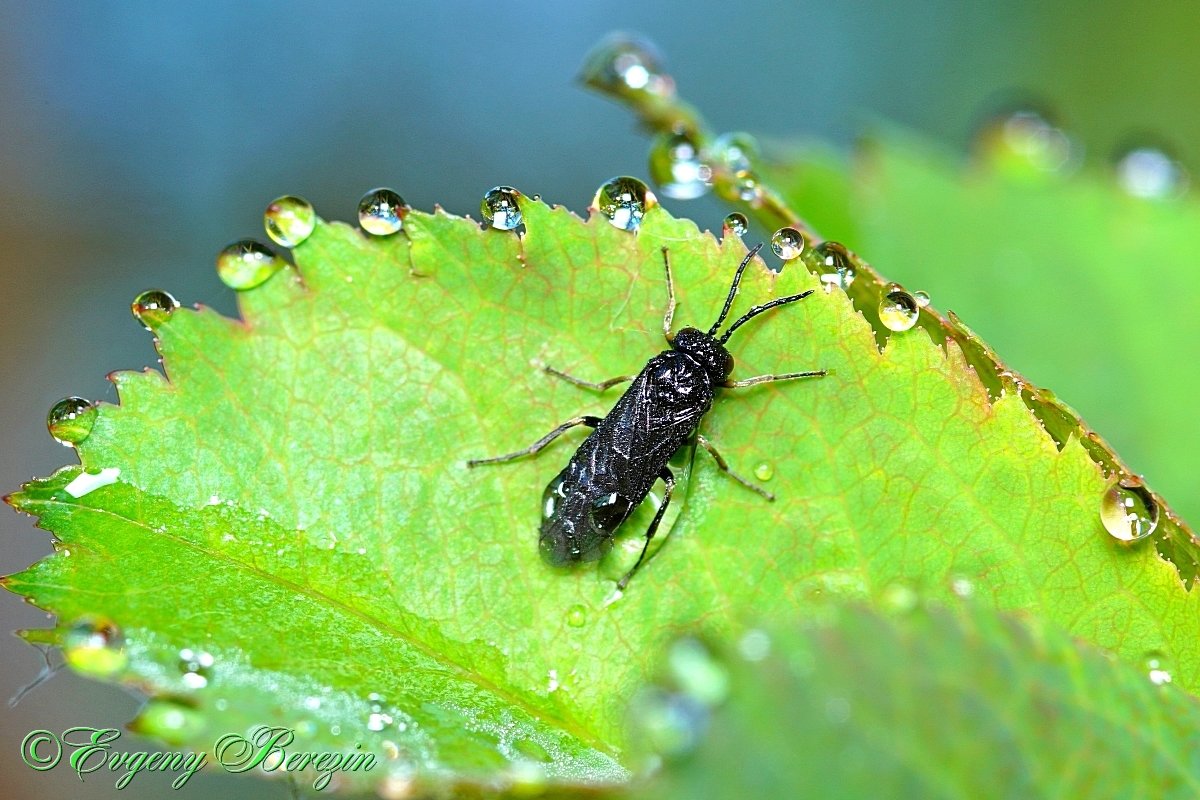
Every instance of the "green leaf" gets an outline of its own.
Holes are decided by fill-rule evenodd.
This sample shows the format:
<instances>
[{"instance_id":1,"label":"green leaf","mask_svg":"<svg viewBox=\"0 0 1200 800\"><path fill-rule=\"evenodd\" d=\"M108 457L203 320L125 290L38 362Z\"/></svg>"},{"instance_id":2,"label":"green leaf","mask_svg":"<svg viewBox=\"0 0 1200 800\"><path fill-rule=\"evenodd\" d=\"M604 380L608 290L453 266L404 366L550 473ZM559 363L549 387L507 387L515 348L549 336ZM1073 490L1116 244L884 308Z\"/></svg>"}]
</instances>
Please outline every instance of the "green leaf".
<instances>
[{"instance_id":1,"label":"green leaf","mask_svg":"<svg viewBox=\"0 0 1200 800\"><path fill-rule=\"evenodd\" d=\"M712 710L694 694L695 643L683 640L672 654L673 669L661 690L644 692L635 708L640 740L668 755L667 768L637 796L689 799L744 797L907 798L1064 797L1068 798L1193 797L1200 791L1197 749L1200 744L1200 703L1171 685L1165 663L1127 666L1032 620L1018 621L975 607L962 614L923 608L891 619L857 606L828 609L803 625L771 634L756 632L709 655L708 671L723 670L724 705Z\"/></svg>"},{"instance_id":2,"label":"green leaf","mask_svg":"<svg viewBox=\"0 0 1200 800\"><path fill-rule=\"evenodd\" d=\"M1120 191L1112 175L1099 173L1092 164L1075 175L1022 175L984 153L971 164L895 127L879 128L847 158L822 148L790 149L764 165L764 176L826 236L845 242L911 288L928 289L937 305L952 307L1005 356L1007 362L1037 384L1051 386L1162 493L1175 499L1176 509L1186 520L1200 518L1200 496L1194 490L1194 454L1200 450L1200 428L1194 424L1191 399L1200 394L1200 371L1180 366L1195 363L1200 321L1196 314L1195 265L1200 256L1200 207L1194 198L1152 200L1133 197Z\"/></svg>"},{"instance_id":3,"label":"green leaf","mask_svg":"<svg viewBox=\"0 0 1200 800\"><path fill-rule=\"evenodd\" d=\"M1057 444L1016 395L991 399L954 339L935 344L922 326L903 333L875 331L841 292L817 294L745 326L731 342L739 376L828 367L830 378L723 392L702 427L736 470L769 474L773 505L735 484L701 451L681 482L677 517L667 541L617 602L607 603L652 512L647 503L623 529L626 539L601 566L560 572L543 565L535 548L541 493L581 438L569 435L533 459L469 470L465 460L517 450L580 412L603 414L613 401L546 375L542 363L594 380L632 372L663 347L661 320L666 298L660 248L669 247L679 300L676 326L710 324L746 247L734 238L721 244L654 207L636 235L525 199L523 238L445 214L410 212L402 235L371 239L343 225L323 223L294 253L297 267L240 296L242 322L203 309L178 309L156 328L166 373L116 373L120 406L102 404L91 434L79 447L83 468L113 482L80 492L77 466L28 485L9 501L58 536L60 551L5 583L62 620L56 638L75 648L69 627L111 621L123 632L125 660L102 659L107 677L158 697L139 729L205 749L218 735L262 724L292 724L305 749L375 753L381 769L338 774L345 789L383 780L437 784L606 783L624 779L625 702L652 673L658 651L679 630L729 632L750 620L795 619L819 596L875 598L901 588L952 601L967 593L983 604L1024 611L1136 663L1153 650L1172 660L1176 685L1194 691L1200 683L1200 622L1195 599L1150 542L1125 547L1106 533L1097 516L1106 473L1075 437ZM809 272L789 266L780 275L749 269L734 310L817 286ZM1189 545L1189 535L1164 514L1159 531Z\"/></svg>"}]
</instances>

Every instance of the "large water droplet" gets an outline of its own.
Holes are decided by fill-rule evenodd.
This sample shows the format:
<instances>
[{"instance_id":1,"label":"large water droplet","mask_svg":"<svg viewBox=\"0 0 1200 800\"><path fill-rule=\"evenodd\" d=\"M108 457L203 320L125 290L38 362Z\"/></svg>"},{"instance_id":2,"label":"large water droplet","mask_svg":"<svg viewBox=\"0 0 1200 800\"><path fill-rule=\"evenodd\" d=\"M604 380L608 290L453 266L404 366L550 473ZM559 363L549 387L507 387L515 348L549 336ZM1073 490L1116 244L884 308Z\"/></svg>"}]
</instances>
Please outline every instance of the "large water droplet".
<instances>
[{"instance_id":1,"label":"large water droplet","mask_svg":"<svg viewBox=\"0 0 1200 800\"><path fill-rule=\"evenodd\" d=\"M204 729L204 719L199 711L175 700L163 698L150 700L130 727L136 732L162 739L170 744L179 745L196 736Z\"/></svg>"},{"instance_id":2,"label":"large water droplet","mask_svg":"<svg viewBox=\"0 0 1200 800\"><path fill-rule=\"evenodd\" d=\"M656 203L655 198L642 181L632 177L622 176L610 179L599 188L591 205L614 226L625 231L635 231L639 229L646 211Z\"/></svg>"},{"instance_id":3,"label":"large water droplet","mask_svg":"<svg viewBox=\"0 0 1200 800\"><path fill-rule=\"evenodd\" d=\"M497 186L485 193L481 203L481 212L484 219L491 227L507 231L516 229L522 224L523 216L519 205L520 192L510 186Z\"/></svg>"},{"instance_id":4,"label":"large water droplet","mask_svg":"<svg viewBox=\"0 0 1200 800\"><path fill-rule=\"evenodd\" d=\"M693 199L703 196L711 189L712 170L702 159L697 145L691 136L683 132L663 133L657 137L651 148L649 162L649 175L665 196L677 199Z\"/></svg>"},{"instance_id":5,"label":"large water droplet","mask_svg":"<svg viewBox=\"0 0 1200 800\"><path fill-rule=\"evenodd\" d=\"M919 307L924 308L930 305L931 299L930 295L927 292L919 290L912 293Z\"/></svg>"},{"instance_id":6,"label":"large water droplet","mask_svg":"<svg viewBox=\"0 0 1200 800\"><path fill-rule=\"evenodd\" d=\"M714 139L710 150L712 159L724 169L734 174L743 173L749 173L753 168L753 164L759 153L759 146L757 141L752 135L742 132L730 132L718 136Z\"/></svg>"},{"instance_id":7,"label":"large water droplet","mask_svg":"<svg viewBox=\"0 0 1200 800\"><path fill-rule=\"evenodd\" d=\"M578 628L583 627L586 623L586 607L581 604L574 604L567 610L567 624L571 627Z\"/></svg>"},{"instance_id":8,"label":"large water droplet","mask_svg":"<svg viewBox=\"0 0 1200 800\"><path fill-rule=\"evenodd\" d=\"M771 236L771 246L774 253L785 261L796 259L804 252L804 237L797 229L790 227L782 227Z\"/></svg>"},{"instance_id":9,"label":"large water droplet","mask_svg":"<svg viewBox=\"0 0 1200 800\"><path fill-rule=\"evenodd\" d=\"M75 446L83 442L92 431L98 414L97 408L84 398L72 396L59 401L50 410L47 417L47 427L52 437L64 446Z\"/></svg>"},{"instance_id":10,"label":"large water droplet","mask_svg":"<svg viewBox=\"0 0 1200 800\"><path fill-rule=\"evenodd\" d=\"M403 226L403 218L408 208L402 197L392 189L379 188L366 193L361 199L358 205L358 216L360 225L364 231L373 235L382 236L391 235L401 230Z\"/></svg>"},{"instance_id":11,"label":"large water droplet","mask_svg":"<svg viewBox=\"0 0 1200 800\"><path fill-rule=\"evenodd\" d=\"M290 195L280 197L270 203L264 213L264 225L267 235L275 242L283 247L294 248L307 239L316 227L316 215L312 205L305 199Z\"/></svg>"},{"instance_id":12,"label":"large water droplet","mask_svg":"<svg viewBox=\"0 0 1200 800\"><path fill-rule=\"evenodd\" d=\"M888 287L879 307L879 317L882 324L890 330L898 332L906 331L914 327L919 317L920 306L912 295L896 283Z\"/></svg>"},{"instance_id":13,"label":"large water droplet","mask_svg":"<svg viewBox=\"0 0 1200 800\"><path fill-rule=\"evenodd\" d=\"M727 236L731 234L739 238L743 237L747 232L749 228L749 223L747 217L743 214L739 212L733 212L726 216L723 222L723 236Z\"/></svg>"},{"instance_id":14,"label":"large water droplet","mask_svg":"<svg viewBox=\"0 0 1200 800\"><path fill-rule=\"evenodd\" d=\"M1156 528L1159 517L1159 506L1150 493L1137 479L1125 477L1113 482L1102 496L1100 511L1101 520L1107 531L1116 539L1127 542L1138 541L1151 535Z\"/></svg>"},{"instance_id":15,"label":"large water droplet","mask_svg":"<svg viewBox=\"0 0 1200 800\"><path fill-rule=\"evenodd\" d=\"M705 705L713 706L722 702L728 695L730 679L728 671L724 665L718 662L707 646L698 639L688 637L677 640L671 647L667 659L675 682L683 692Z\"/></svg>"},{"instance_id":16,"label":"large water droplet","mask_svg":"<svg viewBox=\"0 0 1200 800\"><path fill-rule=\"evenodd\" d=\"M1164 199L1177 196L1183 192L1187 184L1187 176L1183 167L1173 158L1161 150L1151 147L1137 147L1129 150L1119 157L1116 164L1117 181L1125 192L1136 197L1151 199Z\"/></svg>"},{"instance_id":17,"label":"large water droplet","mask_svg":"<svg viewBox=\"0 0 1200 800\"><path fill-rule=\"evenodd\" d=\"M675 88L673 79L663 71L662 59L654 45L644 38L618 32L607 37L586 56L581 78L588 84L604 91L620 95L636 95L643 94L666 98L674 95Z\"/></svg>"},{"instance_id":18,"label":"large water droplet","mask_svg":"<svg viewBox=\"0 0 1200 800\"><path fill-rule=\"evenodd\" d=\"M178 655L178 667L182 675L182 681L187 688L198 689L207 686L215 660L210 653L189 648L181 649Z\"/></svg>"},{"instance_id":19,"label":"large water droplet","mask_svg":"<svg viewBox=\"0 0 1200 800\"><path fill-rule=\"evenodd\" d=\"M179 302L170 294L162 290L152 289L140 293L133 301L131 305L131 311L135 319L146 329L152 331L164 322L175 309L179 308Z\"/></svg>"},{"instance_id":20,"label":"large water droplet","mask_svg":"<svg viewBox=\"0 0 1200 800\"><path fill-rule=\"evenodd\" d=\"M984 153L996 165L1007 168L1016 167L1042 172L1054 172L1062 170L1071 163L1073 155L1073 146L1069 137L1039 112L1031 109L1021 109L994 119L983 128L980 135L980 142Z\"/></svg>"},{"instance_id":21,"label":"large water droplet","mask_svg":"<svg viewBox=\"0 0 1200 800\"><path fill-rule=\"evenodd\" d=\"M831 292L835 287L845 291L852 284L856 276L856 271L852 263L848 252L844 245L835 241L825 241L815 247L814 251L819 262L819 278L827 293Z\"/></svg>"},{"instance_id":22,"label":"large water droplet","mask_svg":"<svg viewBox=\"0 0 1200 800\"><path fill-rule=\"evenodd\" d=\"M124 647L124 636L118 627L107 619L87 615L74 622L64 635L63 642L64 659L77 671L95 677L109 677L123 670L128 662Z\"/></svg>"},{"instance_id":23,"label":"large water droplet","mask_svg":"<svg viewBox=\"0 0 1200 800\"><path fill-rule=\"evenodd\" d=\"M228 286L236 290L248 290L259 286L283 268L286 263L264 245L251 239L245 239L230 244L219 253L216 264L219 278Z\"/></svg>"}]
</instances>

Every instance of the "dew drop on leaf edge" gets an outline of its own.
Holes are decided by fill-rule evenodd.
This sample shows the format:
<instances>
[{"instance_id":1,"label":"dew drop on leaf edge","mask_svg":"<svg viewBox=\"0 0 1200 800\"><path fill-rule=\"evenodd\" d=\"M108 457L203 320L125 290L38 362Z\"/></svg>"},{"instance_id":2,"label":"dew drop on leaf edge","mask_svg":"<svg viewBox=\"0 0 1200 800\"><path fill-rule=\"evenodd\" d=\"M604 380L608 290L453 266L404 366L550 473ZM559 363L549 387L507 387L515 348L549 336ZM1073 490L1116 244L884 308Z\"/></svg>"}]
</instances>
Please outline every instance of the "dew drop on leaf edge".
<instances>
[{"instance_id":1,"label":"dew drop on leaf edge","mask_svg":"<svg viewBox=\"0 0 1200 800\"><path fill-rule=\"evenodd\" d=\"M134 317L146 330L153 331L155 327L167 319L181 304L167 291L152 289L139 293L131 303L131 312Z\"/></svg>"},{"instance_id":2,"label":"dew drop on leaf edge","mask_svg":"<svg viewBox=\"0 0 1200 800\"><path fill-rule=\"evenodd\" d=\"M361 228L369 234L377 236L387 236L399 232L403 226L403 219L408 207L402 197L393 190L386 188L377 188L366 193L359 201L357 214Z\"/></svg>"},{"instance_id":3,"label":"dew drop on leaf edge","mask_svg":"<svg viewBox=\"0 0 1200 800\"><path fill-rule=\"evenodd\" d=\"M804 249L804 237L798 230L792 227L783 227L774 232L771 238L771 248L776 255L785 261L793 260L800 257Z\"/></svg>"},{"instance_id":4,"label":"dew drop on leaf edge","mask_svg":"<svg viewBox=\"0 0 1200 800\"><path fill-rule=\"evenodd\" d=\"M749 223L747 217L743 214L739 212L733 212L726 216L723 222L723 235L727 236L731 234L739 238L744 237L749 228Z\"/></svg>"},{"instance_id":5,"label":"dew drop on leaf edge","mask_svg":"<svg viewBox=\"0 0 1200 800\"><path fill-rule=\"evenodd\" d=\"M880 322L888 329L895 332L901 332L909 330L915 326L919 318L920 306L915 297L901 286L893 284L887 288L878 310Z\"/></svg>"},{"instance_id":6,"label":"dew drop on leaf edge","mask_svg":"<svg viewBox=\"0 0 1200 800\"><path fill-rule=\"evenodd\" d=\"M509 186L496 186L486 192L481 202L481 213L485 222L491 227L499 230L508 231L514 230L522 224L523 217L520 205L520 192Z\"/></svg>"},{"instance_id":7,"label":"dew drop on leaf edge","mask_svg":"<svg viewBox=\"0 0 1200 800\"><path fill-rule=\"evenodd\" d=\"M835 241L825 241L815 246L813 250L818 262L819 278L827 293L837 288L846 291L856 278L856 271L852 263L848 252L844 245Z\"/></svg>"},{"instance_id":8,"label":"dew drop on leaf edge","mask_svg":"<svg viewBox=\"0 0 1200 800\"><path fill-rule=\"evenodd\" d=\"M154 698L147 703L131 727L136 732L162 739L170 744L179 745L194 737L205 727L204 719L199 711L179 701L169 698Z\"/></svg>"},{"instance_id":9,"label":"dew drop on leaf edge","mask_svg":"<svg viewBox=\"0 0 1200 800\"><path fill-rule=\"evenodd\" d=\"M608 222L619 229L634 232L640 228L644 216L648 209L657 203L654 196L643 182L634 177L620 176L611 179L602 184L597 191L592 205Z\"/></svg>"},{"instance_id":10,"label":"dew drop on leaf edge","mask_svg":"<svg viewBox=\"0 0 1200 800\"><path fill-rule=\"evenodd\" d=\"M123 670L128 660L124 648L124 635L116 625L107 619L90 615L79 618L67 629L62 642L64 658L68 664L78 672L95 677L109 677Z\"/></svg>"},{"instance_id":11,"label":"dew drop on leaf edge","mask_svg":"<svg viewBox=\"0 0 1200 800\"><path fill-rule=\"evenodd\" d=\"M285 266L285 262L265 245L252 239L243 239L228 245L219 253L216 261L218 276L228 287L241 291L252 289L264 283Z\"/></svg>"},{"instance_id":12,"label":"dew drop on leaf edge","mask_svg":"<svg viewBox=\"0 0 1200 800\"><path fill-rule=\"evenodd\" d=\"M1103 525L1110 535L1119 541L1130 542L1138 541L1151 535L1156 529L1159 518L1159 506L1150 493L1139 481L1128 478L1121 478L1111 483L1103 494L1100 505L1100 517Z\"/></svg>"},{"instance_id":13,"label":"dew drop on leaf edge","mask_svg":"<svg viewBox=\"0 0 1200 800\"><path fill-rule=\"evenodd\" d=\"M90 435L98 415L98 409L83 397L71 396L58 401L50 410L47 416L47 427L52 437L61 444L68 447L80 444Z\"/></svg>"},{"instance_id":14,"label":"dew drop on leaf edge","mask_svg":"<svg viewBox=\"0 0 1200 800\"><path fill-rule=\"evenodd\" d=\"M177 665L182 677L183 685L190 689L204 688L208 684L215 658L207 651L185 648L179 651Z\"/></svg>"},{"instance_id":15,"label":"dew drop on leaf edge","mask_svg":"<svg viewBox=\"0 0 1200 800\"><path fill-rule=\"evenodd\" d=\"M581 77L588 84L610 93L622 95L646 95L664 98L672 97L675 91L674 80L664 71L662 59L655 45L645 38L625 33L613 33L595 46L586 57Z\"/></svg>"},{"instance_id":16,"label":"dew drop on leaf edge","mask_svg":"<svg viewBox=\"0 0 1200 800\"><path fill-rule=\"evenodd\" d=\"M306 240L315 231L316 215L313 206L305 199L291 195L285 195L274 200L267 207L264 213L264 227L267 234L272 240L283 247L294 248Z\"/></svg>"}]
</instances>

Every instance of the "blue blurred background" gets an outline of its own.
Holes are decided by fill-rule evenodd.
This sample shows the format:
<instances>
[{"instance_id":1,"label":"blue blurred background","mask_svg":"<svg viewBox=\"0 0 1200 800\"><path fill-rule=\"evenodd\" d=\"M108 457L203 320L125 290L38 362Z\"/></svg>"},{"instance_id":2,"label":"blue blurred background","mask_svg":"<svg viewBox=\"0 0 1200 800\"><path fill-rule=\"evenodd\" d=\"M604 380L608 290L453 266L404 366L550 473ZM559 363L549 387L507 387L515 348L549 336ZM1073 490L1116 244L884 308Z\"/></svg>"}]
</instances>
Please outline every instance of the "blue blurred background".
<instances>
[{"instance_id":1,"label":"blue blurred background","mask_svg":"<svg viewBox=\"0 0 1200 800\"><path fill-rule=\"evenodd\" d=\"M269 200L285 192L306 196L326 218L352 219L358 196L376 185L392 185L414 206L476 215L481 194L501 182L583 212L599 182L614 174L645 174L647 144L625 111L581 89L573 80L586 50L614 28L643 32L660 45L682 94L704 111L716 130L744 129L769 137L804 135L847 144L865 120L886 117L963 152L979 119L1007 98L1032 96L1048 105L1098 164L1129 136L1152 131L1171 145L1185 164L1200 164L1200 104L1188 101L1198 44L1194 18L1175 18L1173 10L1111 3L905 4L871 0L857 4L676 2L646 3L206 3L202 7L159 3L9 2L0 6L0 293L0 404L5 442L0 459L0 491L75 460L45 433L45 411L65 394L115 402L107 371L155 364L150 338L128 314L129 302L139 290L161 286L187 304L200 301L234 314L234 294L216 278L212 258L225 243L246 236L262 237L261 212ZM107 798L116 793L108 774L81 782L64 768L37 774L19 761L19 741L29 729L121 725L135 715L138 699L62 672L11 708L0 708L0 796ZM48 535L12 512L0 511L1 573L15 572L50 551ZM0 651L0 696L11 697L42 668L39 652L10 636ZM183 790L197 796L287 797L285 785L209 774ZM0 629L46 626L46 616L8 593L0 593ZM717 229L724 212L712 200L669 206ZM165 776L142 776L121 796L147 799L170 792ZM925 286L945 308L937 286Z\"/></svg>"}]
</instances>

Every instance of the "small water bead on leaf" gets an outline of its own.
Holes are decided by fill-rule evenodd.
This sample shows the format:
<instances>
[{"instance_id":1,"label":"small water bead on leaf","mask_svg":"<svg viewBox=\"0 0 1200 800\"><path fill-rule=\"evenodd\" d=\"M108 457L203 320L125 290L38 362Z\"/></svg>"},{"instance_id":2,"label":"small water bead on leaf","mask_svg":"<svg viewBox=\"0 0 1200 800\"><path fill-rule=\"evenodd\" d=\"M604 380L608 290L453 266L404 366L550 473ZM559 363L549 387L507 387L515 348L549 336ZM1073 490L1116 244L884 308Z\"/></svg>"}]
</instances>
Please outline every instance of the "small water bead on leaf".
<instances>
[{"instance_id":1,"label":"small water bead on leaf","mask_svg":"<svg viewBox=\"0 0 1200 800\"><path fill-rule=\"evenodd\" d=\"M793 260L801 256L804 250L804 237L797 229L790 227L782 227L771 236L771 246L774 253L785 261Z\"/></svg>"},{"instance_id":2,"label":"small water bead on leaf","mask_svg":"<svg viewBox=\"0 0 1200 800\"><path fill-rule=\"evenodd\" d=\"M264 213L264 227L268 236L275 242L283 247L294 248L306 240L314 231L316 224L316 215L313 206L305 199L295 196L288 195L277 198L269 204Z\"/></svg>"},{"instance_id":3,"label":"small water bead on leaf","mask_svg":"<svg viewBox=\"0 0 1200 800\"><path fill-rule=\"evenodd\" d=\"M157 698L149 701L138 716L129 726L132 731L148 736L159 738L171 745L181 745L197 736L205 727L204 717L199 711L179 701L168 698Z\"/></svg>"},{"instance_id":4,"label":"small water bead on leaf","mask_svg":"<svg viewBox=\"0 0 1200 800\"><path fill-rule=\"evenodd\" d=\"M1162 653L1157 651L1152 651L1146 655L1144 663L1147 675L1152 683L1159 686L1168 684L1172 682L1172 678L1166 656Z\"/></svg>"},{"instance_id":5,"label":"small water bead on leaf","mask_svg":"<svg viewBox=\"0 0 1200 800\"><path fill-rule=\"evenodd\" d=\"M891 284L887 289L879 307L879 318L883 325L892 331L899 332L907 331L914 327L919 317L920 307L916 299L906 290L896 284Z\"/></svg>"},{"instance_id":6,"label":"small water bead on leaf","mask_svg":"<svg viewBox=\"0 0 1200 800\"><path fill-rule=\"evenodd\" d=\"M184 685L190 689L198 689L207 686L215 660L213 656L207 652L185 648L180 651L178 657L178 666Z\"/></svg>"},{"instance_id":7,"label":"small water bead on leaf","mask_svg":"<svg viewBox=\"0 0 1200 800\"><path fill-rule=\"evenodd\" d=\"M633 177L622 176L611 179L603 184L598 190L591 205L615 227L628 231L637 231L647 210L656 204L656 199L643 182Z\"/></svg>"},{"instance_id":8,"label":"small water bead on leaf","mask_svg":"<svg viewBox=\"0 0 1200 800\"><path fill-rule=\"evenodd\" d=\"M676 199L695 199L709 192L711 187L712 170L701 157L698 145L690 135L684 132L670 132L658 136L651 147L649 162L649 175L665 196Z\"/></svg>"},{"instance_id":9,"label":"small water bead on leaf","mask_svg":"<svg viewBox=\"0 0 1200 800\"><path fill-rule=\"evenodd\" d=\"M583 627L586 623L586 609L584 605L580 604L574 604L567 610L567 623L570 627L577 628Z\"/></svg>"},{"instance_id":10,"label":"small water bead on leaf","mask_svg":"<svg viewBox=\"0 0 1200 800\"><path fill-rule=\"evenodd\" d=\"M403 226L403 218L409 207L399 194L389 188L377 188L365 194L360 200L358 206L358 216L360 225L367 233L378 236L385 236L393 234L401 230Z\"/></svg>"},{"instance_id":11,"label":"small water bead on leaf","mask_svg":"<svg viewBox=\"0 0 1200 800\"><path fill-rule=\"evenodd\" d=\"M883 608L894 613L906 614L914 610L920 604L920 597L916 590L906 582L896 581L885 587L880 598Z\"/></svg>"},{"instance_id":12,"label":"small water bead on leaf","mask_svg":"<svg viewBox=\"0 0 1200 800\"><path fill-rule=\"evenodd\" d=\"M246 239L231 243L219 253L216 261L218 276L228 287L241 291L252 289L260 285L284 268L285 262L266 246L254 240Z\"/></svg>"},{"instance_id":13,"label":"small water bead on leaf","mask_svg":"<svg viewBox=\"0 0 1200 800\"><path fill-rule=\"evenodd\" d=\"M97 408L84 398L71 396L61 400L50 409L47 418L47 425L49 432L54 439L64 446L75 446L83 442L92 431L98 414Z\"/></svg>"},{"instance_id":14,"label":"small water bead on leaf","mask_svg":"<svg viewBox=\"0 0 1200 800\"><path fill-rule=\"evenodd\" d=\"M481 202L481 212L484 220L493 228L506 231L514 230L522 224L523 216L520 207L520 192L510 186L497 186L487 191Z\"/></svg>"},{"instance_id":15,"label":"small water bead on leaf","mask_svg":"<svg viewBox=\"0 0 1200 800\"><path fill-rule=\"evenodd\" d=\"M1100 515L1102 523L1110 535L1123 542L1132 542L1144 539L1155 531L1159 518L1159 507L1151 494L1137 479L1130 477L1122 477L1112 483L1102 496L1100 507Z\"/></svg>"},{"instance_id":16,"label":"small water bead on leaf","mask_svg":"<svg viewBox=\"0 0 1200 800\"><path fill-rule=\"evenodd\" d=\"M63 650L65 661L78 672L95 677L109 677L123 670L128 662L124 647L124 636L118 627L109 620L93 616L85 616L74 622L63 637Z\"/></svg>"},{"instance_id":17,"label":"small water bead on leaf","mask_svg":"<svg viewBox=\"0 0 1200 800\"><path fill-rule=\"evenodd\" d=\"M929 293L919 290L912 293L919 307L924 308L930 305L931 299Z\"/></svg>"},{"instance_id":18,"label":"small water bead on leaf","mask_svg":"<svg viewBox=\"0 0 1200 800\"><path fill-rule=\"evenodd\" d=\"M772 479L774 474L774 466L768 462L761 462L754 468L754 474L757 479L764 482Z\"/></svg>"},{"instance_id":19,"label":"small water bead on leaf","mask_svg":"<svg viewBox=\"0 0 1200 800\"><path fill-rule=\"evenodd\" d=\"M146 330L153 331L155 327L165 321L170 314L180 306L179 302L170 294L161 290L154 289L142 292L131 302L131 311L134 317Z\"/></svg>"},{"instance_id":20,"label":"small water bead on leaf","mask_svg":"<svg viewBox=\"0 0 1200 800\"><path fill-rule=\"evenodd\" d=\"M624 33L615 33L602 40L586 57L581 76L585 83L608 93L624 96L648 95L663 98L671 98L675 92L674 80L664 72L662 59L656 47L647 39Z\"/></svg>"},{"instance_id":21,"label":"small water bead on leaf","mask_svg":"<svg viewBox=\"0 0 1200 800\"><path fill-rule=\"evenodd\" d=\"M727 236L731 234L740 238L746 235L749 228L749 223L747 217L743 214L739 212L733 212L726 216L723 222L723 236Z\"/></svg>"},{"instance_id":22,"label":"small water bead on leaf","mask_svg":"<svg viewBox=\"0 0 1200 800\"><path fill-rule=\"evenodd\" d=\"M844 245L835 241L828 241L820 243L813 249L818 261L819 278L827 293L831 292L833 288L838 288L844 291L852 284L856 276L856 271L852 263L848 252Z\"/></svg>"},{"instance_id":23,"label":"small water bead on leaf","mask_svg":"<svg viewBox=\"0 0 1200 800\"><path fill-rule=\"evenodd\" d=\"M1118 183L1125 192L1136 197L1148 199L1166 199L1179 196L1185 191L1188 181L1186 172L1180 163L1162 150L1152 147L1144 146L1129 149L1117 158L1116 171Z\"/></svg>"}]
</instances>

